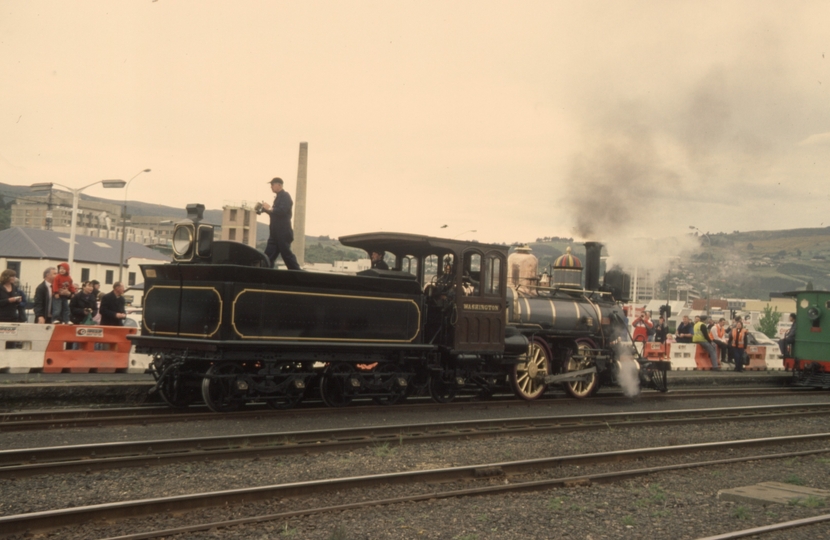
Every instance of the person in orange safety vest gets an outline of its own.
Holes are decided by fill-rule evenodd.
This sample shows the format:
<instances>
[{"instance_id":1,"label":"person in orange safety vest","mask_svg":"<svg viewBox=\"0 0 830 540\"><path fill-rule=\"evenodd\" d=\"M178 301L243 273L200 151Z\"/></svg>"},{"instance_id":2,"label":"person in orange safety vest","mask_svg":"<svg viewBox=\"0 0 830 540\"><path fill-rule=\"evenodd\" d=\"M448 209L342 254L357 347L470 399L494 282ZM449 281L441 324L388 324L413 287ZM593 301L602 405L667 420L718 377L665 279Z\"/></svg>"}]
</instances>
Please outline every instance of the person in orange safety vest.
<instances>
[{"instance_id":1,"label":"person in orange safety vest","mask_svg":"<svg viewBox=\"0 0 830 540\"><path fill-rule=\"evenodd\" d=\"M729 346L733 347L735 362L735 371L738 372L744 371L744 365L748 364L746 354L746 350L748 342L748 332L743 326L742 322L738 321L729 334Z\"/></svg>"}]
</instances>

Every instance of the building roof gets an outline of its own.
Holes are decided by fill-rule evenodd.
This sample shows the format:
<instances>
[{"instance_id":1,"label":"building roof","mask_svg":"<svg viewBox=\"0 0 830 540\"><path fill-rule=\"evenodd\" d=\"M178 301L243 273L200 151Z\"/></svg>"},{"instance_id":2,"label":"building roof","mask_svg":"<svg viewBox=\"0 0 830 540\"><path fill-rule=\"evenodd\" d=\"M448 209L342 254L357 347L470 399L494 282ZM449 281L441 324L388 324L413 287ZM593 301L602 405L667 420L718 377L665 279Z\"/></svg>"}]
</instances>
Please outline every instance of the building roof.
<instances>
[{"instance_id":1,"label":"building roof","mask_svg":"<svg viewBox=\"0 0 830 540\"><path fill-rule=\"evenodd\" d=\"M0 257L10 258L67 260L69 248L69 234L39 229L15 227L0 231ZM118 265L122 241L81 235L76 235L74 258L75 262ZM124 254L125 260L132 258L143 258L169 262L169 257L138 243L127 241L124 246Z\"/></svg>"}]
</instances>

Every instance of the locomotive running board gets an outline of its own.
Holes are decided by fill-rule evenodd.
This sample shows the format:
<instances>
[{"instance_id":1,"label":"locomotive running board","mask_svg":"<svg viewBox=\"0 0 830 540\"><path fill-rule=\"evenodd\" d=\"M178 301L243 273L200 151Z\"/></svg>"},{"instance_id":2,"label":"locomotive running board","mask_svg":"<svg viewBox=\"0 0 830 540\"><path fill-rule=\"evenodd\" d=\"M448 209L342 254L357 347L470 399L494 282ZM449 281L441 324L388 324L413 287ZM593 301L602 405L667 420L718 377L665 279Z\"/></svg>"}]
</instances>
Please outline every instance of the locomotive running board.
<instances>
[{"instance_id":1,"label":"locomotive running board","mask_svg":"<svg viewBox=\"0 0 830 540\"><path fill-rule=\"evenodd\" d=\"M571 372L559 375L550 375L544 378L544 382L548 384L565 382L580 381L586 376L597 372L596 366L590 368Z\"/></svg>"}]
</instances>

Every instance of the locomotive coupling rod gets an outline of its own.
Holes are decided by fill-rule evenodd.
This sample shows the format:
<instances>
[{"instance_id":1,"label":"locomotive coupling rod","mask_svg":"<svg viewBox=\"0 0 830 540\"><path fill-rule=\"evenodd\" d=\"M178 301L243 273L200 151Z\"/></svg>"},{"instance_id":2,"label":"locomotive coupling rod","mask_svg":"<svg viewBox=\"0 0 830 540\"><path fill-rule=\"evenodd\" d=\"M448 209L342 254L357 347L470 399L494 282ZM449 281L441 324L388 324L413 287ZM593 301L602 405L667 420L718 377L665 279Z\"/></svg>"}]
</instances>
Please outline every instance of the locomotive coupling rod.
<instances>
[{"instance_id":1,"label":"locomotive coupling rod","mask_svg":"<svg viewBox=\"0 0 830 540\"><path fill-rule=\"evenodd\" d=\"M544 378L544 382L548 384L564 382L579 381L584 377L597 372L596 366L585 369L558 375L550 375Z\"/></svg>"}]
</instances>

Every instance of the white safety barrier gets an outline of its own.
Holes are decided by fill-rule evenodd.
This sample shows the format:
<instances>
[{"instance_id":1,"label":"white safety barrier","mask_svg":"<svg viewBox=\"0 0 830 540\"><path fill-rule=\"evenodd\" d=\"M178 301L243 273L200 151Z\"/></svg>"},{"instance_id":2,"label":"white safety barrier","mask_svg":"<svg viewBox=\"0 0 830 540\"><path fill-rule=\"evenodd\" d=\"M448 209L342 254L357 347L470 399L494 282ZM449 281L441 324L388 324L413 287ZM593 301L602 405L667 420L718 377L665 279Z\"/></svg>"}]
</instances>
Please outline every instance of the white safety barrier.
<instances>
[{"instance_id":1,"label":"white safety barrier","mask_svg":"<svg viewBox=\"0 0 830 540\"><path fill-rule=\"evenodd\" d=\"M780 348L776 345L765 345L766 349L765 362L767 370L784 370L783 357L780 353Z\"/></svg>"},{"instance_id":2,"label":"white safety barrier","mask_svg":"<svg viewBox=\"0 0 830 540\"><path fill-rule=\"evenodd\" d=\"M698 368L695 360L696 350L696 344L686 343L671 343L671 358L672 370L694 370Z\"/></svg>"},{"instance_id":3,"label":"white safety barrier","mask_svg":"<svg viewBox=\"0 0 830 540\"><path fill-rule=\"evenodd\" d=\"M8 323L0 323L0 372L11 373L19 373L42 372L44 368L44 362L47 355L47 348L52 340L55 328L53 324ZM129 355L128 373L144 373L148 370L152 357L148 355L135 353L133 348Z\"/></svg>"},{"instance_id":4,"label":"white safety barrier","mask_svg":"<svg viewBox=\"0 0 830 540\"><path fill-rule=\"evenodd\" d=\"M53 324L43 325L21 323L0 323L0 371L11 373L28 373L33 370L42 370L46 348L50 342L54 329Z\"/></svg>"},{"instance_id":5,"label":"white safety barrier","mask_svg":"<svg viewBox=\"0 0 830 540\"><path fill-rule=\"evenodd\" d=\"M149 365L153 358L152 355L140 354L131 351L129 359L129 366L126 373L146 373L149 369Z\"/></svg>"}]
</instances>

